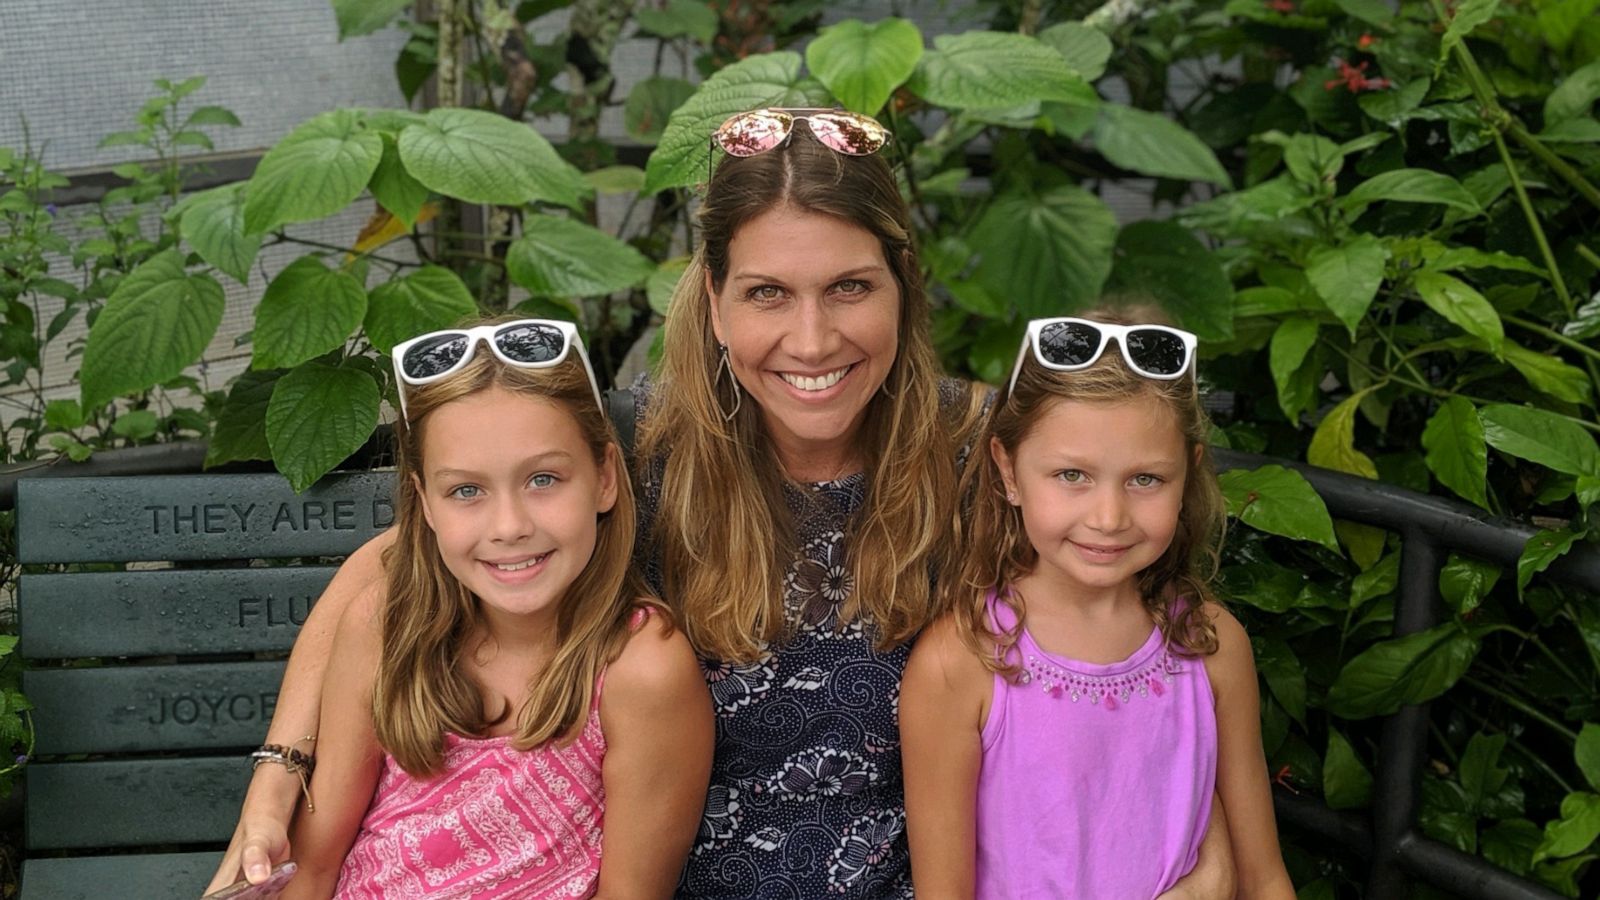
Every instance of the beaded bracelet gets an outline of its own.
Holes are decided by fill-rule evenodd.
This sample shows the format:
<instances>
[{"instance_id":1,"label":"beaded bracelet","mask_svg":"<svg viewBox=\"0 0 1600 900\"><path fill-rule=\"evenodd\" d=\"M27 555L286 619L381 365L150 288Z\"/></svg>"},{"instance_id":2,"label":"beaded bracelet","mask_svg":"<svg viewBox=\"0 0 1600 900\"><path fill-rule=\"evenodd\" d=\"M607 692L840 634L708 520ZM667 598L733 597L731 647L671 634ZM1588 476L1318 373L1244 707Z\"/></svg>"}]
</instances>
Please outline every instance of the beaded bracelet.
<instances>
[{"instance_id":1,"label":"beaded bracelet","mask_svg":"<svg viewBox=\"0 0 1600 900\"><path fill-rule=\"evenodd\" d=\"M253 759L252 771L264 763L271 763L283 765L287 771L298 776L309 812L314 812L314 805L309 789L309 780L315 768L315 757L289 746L273 744L264 744L250 754Z\"/></svg>"}]
</instances>

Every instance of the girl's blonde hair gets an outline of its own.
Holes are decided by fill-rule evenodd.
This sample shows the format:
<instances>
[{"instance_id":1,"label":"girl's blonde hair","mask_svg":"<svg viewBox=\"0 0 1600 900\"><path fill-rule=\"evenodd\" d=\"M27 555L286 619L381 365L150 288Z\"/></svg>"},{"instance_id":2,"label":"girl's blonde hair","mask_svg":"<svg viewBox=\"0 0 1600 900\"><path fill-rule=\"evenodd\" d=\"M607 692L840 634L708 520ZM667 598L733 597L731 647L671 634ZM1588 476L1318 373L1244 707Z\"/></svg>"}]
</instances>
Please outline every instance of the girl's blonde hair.
<instances>
[{"instance_id":1,"label":"girl's blonde hair","mask_svg":"<svg viewBox=\"0 0 1600 900\"><path fill-rule=\"evenodd\" d=\"M955 454L975 415L958 422L942 416L939 392L940 367L929 334L929 308L917 262L910 216L889 165L879 156L847 157L825 148L798 125L786 146L750 157L725 159L716 170L699 211L700 243L670 302L657 388L641 432L641 464L665 459L654 538L659 548L666 596L679 613L688 637L699 653L724 661L749 662L785 629L782 577L798 550L794 522L783 496L784 476L756 404L746 397L730 422L723 415L735 405L729 376L718 379L719 347L713 331L705 274L718 289L729 273L729 244L742 226L766 212L786 207L831 217L861 227L877 239L900 294L898 351L882 387L867 404L858 441L867 476L865 500L847 526L854 590L840 610L840 622L861 616L875 623L880 649L904 641L923 627L935 611L929 575L947 566L956 489Z\"/></svg>"},{"instance_id":2,"label":"girl's blonde hair","mask_svg":"<svg viewBox=\"0 0 1600 900\"><path fill-rule=\"evenodd\" d=\"M1210 426L1192 373L1173 381L1145 378L1129 369L1115 343L1088 369L1062 373L1039 365L1028 347L1014 389L997 397L973 452L988 457L992 437L1012 455L1051 404L1063 401L1104 404L1145 401L1170 409L1183 435L1187 469L1176 531L1167 550L1137 576L1141 599L1169 644L1185 655L1209 655L1217 650L1216 628L1201 608L1214 598L1209 585L1217 570L1227 512L1208 449ZM946 594L963 639L989 669L1015 679L1021 665L1012 651L1025 623L1025 600L1014 584L1037 564L1038 554L1025 531L1020 509L1009 502L997 465L991 458L969 464L962 483L962 495L970 504L969 514L955 526L965 552ZM1145 305L1078 313L1081 318L1116 324L1166 324L1161 312ZM984 601L990 588L1015 614L1012 628L996 629Z\"/></svg>"},{"instance_id":3,"label":"girl's blonde hair","mask_svg":"<svg viewBox=\"0 0 1600 900\"><path fill-rule=\"evenodd\" d=\"M382 651L374 690L373 713L378 741L408 773L420 777L436 773L442 764L443 734L480 735L499 720L487 717L481 688L468 675L472 640L484 623L478 601L443 564L434 533L425 519L418 483L426 477L422 449L431 414L447 404L493 388L556 405L574 418L597 467L612 466L618 494L612 509L599 515L595 548L589 562L559 600L555 655L530 684L528 698L516 712L515 748L528 749L549 740L572 741L588 718L599 673L627 641L630 617L644 590L630 566L636 523L632 491L610 423L597 406L587 376L575 350L556 366L536 370L505 365L483 346L465 368L440 381L417 387L405 386L408 414L395 424L397 464L395 513L396 541L383 555L388 588L382 615Z\"/></svg>"}]
</instances>

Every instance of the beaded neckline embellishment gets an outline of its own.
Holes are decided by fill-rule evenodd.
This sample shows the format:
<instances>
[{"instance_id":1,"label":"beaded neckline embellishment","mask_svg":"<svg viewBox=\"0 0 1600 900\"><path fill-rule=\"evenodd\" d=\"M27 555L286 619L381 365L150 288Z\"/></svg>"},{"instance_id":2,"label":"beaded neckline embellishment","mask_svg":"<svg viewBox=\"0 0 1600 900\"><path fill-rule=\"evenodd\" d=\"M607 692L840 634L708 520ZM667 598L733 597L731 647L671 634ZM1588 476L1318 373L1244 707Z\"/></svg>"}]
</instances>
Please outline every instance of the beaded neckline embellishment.
<instances>
[{"instance_id":1,"label":"beaded neckline embellishment","mask_svg":"<svg viewBox=\"0 0 1600 900\"><path fill-rule=\"evenodd\" d=\"M1087 698L1090 703L1111 711L1130 701L1135 694L1141 697L1162 696L1173 681L1173 676L1184 671L1183 665L1164 647L1159 655L1136 669L1119 675L1093 676L1065 669L1030 653L1019 679L1022 684L1037 682L1049 697L1066 697L1075 703Z\"/></svg>"}]
</instances>

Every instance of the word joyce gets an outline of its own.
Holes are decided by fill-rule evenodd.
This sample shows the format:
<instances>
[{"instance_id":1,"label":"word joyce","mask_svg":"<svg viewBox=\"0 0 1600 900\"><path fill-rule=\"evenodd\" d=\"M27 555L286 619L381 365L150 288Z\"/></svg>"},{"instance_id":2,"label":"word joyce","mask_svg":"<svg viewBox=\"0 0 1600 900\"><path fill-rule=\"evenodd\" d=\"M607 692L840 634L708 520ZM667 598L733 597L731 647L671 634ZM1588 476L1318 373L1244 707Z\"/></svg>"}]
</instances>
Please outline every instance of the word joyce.
<instances>
[{"instance_id":1,"label":"word joyce","mask_svg":"<svg viewBox=\"0 0 1600 900\"><path fill-rule=\"evenodd\" d=\"M148 719L149 724L159 725L171 722L181 725L215 725L231 722L253 723L269 721L275 709L277 691L229 694L187 693L158 697L158 709Z\"/></svg>"},{"instance_id":2,"label":"word joyce","mask_svg":"<svg viewBox=\"0 0 1600 900\"><path fill-rule=\"evenodd\" d=\"M275 504L250 504L221 503L178 505L147 505L142 508L149 516L151 534L254 534L287 532L376 530L388 527L393 521L393 504L387 497L371 500L370 510L362 509L359 501L351 499L333 500L296 500Z\"/></svg>"}]
</instances>

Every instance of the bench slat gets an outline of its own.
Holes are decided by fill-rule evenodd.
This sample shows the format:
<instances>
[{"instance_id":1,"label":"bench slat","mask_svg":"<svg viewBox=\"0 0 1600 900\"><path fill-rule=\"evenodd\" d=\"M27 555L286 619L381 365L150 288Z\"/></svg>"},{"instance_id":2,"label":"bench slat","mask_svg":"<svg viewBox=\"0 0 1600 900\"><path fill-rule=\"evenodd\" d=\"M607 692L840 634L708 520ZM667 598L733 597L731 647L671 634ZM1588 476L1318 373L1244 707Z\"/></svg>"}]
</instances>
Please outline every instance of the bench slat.
<instances>
[{"instance_id":1,"label":"bench slat","mask_svg":"<svg viewBox=\"0 0 1600 900\"><path fill-rule=\"evenodd\" d=\"M111 895L123 900L167 900L198 897L219 865L222 852L208 852L35 859L25 861L22 870L22 900L100 900Z\"/></svg>"},{"instance_id":2,"label":"bench slat","mask_svg":"<svg viewBox=\"0 0 1600 900\"><path fill-rule=\"evenodd\" d=\"M346 555L392 522L391 493L392 473L364 473L330 477L303 494L296 495L283 477L274 474L22 479L18 483L17 543L19 560L25 563L109 562L151 560L201 560Z\"/></svg>"},{"instance_id":3,"label":"bench slat","mask_svg":"<svg viewBox=\"0 0 1600 900\"><path fill-rule=\"evenodd\" d=\"M134 666L81 669L41 669L25 672L23 691L35 704L36 753L42 755L258 746L270 722L285 664L277 661L248 662L174 666ZM40 799L30 795L29 807L37 807Z\"/></svg>"},{"instance_id":4,"label":"bench slat","mask_svg":"<svg viewBox=\"0 0 1600 900\"><path fill-rule=\"evenodd\" d=\"M29 850L136 846L172 843L225 842L232 833L251 771L248 757L241 753L222 757L31 764L25 771L28 795L26 808L27 844Z\"/></svg>"},{"instance_id":5,"label":"bench slat","mask_svg":"<svg viewBox=\"0 0 1600 900\"><path fill-rule=\"evenodd\" d=\"M335 572L332 566L23 575L20 580L21 652L27 659L201 654L289 649L313 603Z\"/></svg>"}]
</instances>

